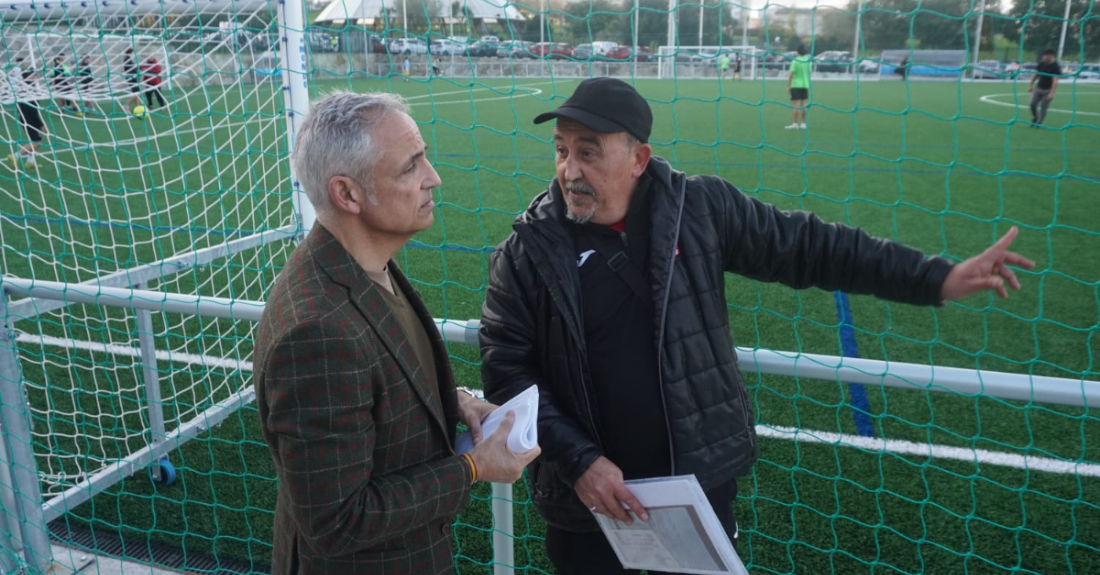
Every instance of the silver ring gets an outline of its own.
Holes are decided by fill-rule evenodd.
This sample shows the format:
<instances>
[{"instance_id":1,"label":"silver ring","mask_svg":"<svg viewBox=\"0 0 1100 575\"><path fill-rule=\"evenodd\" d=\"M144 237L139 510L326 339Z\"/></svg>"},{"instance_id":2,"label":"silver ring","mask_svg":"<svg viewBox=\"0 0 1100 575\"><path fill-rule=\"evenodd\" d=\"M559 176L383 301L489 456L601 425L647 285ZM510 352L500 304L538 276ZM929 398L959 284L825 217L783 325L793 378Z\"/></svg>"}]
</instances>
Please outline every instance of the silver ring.
<instances>
[{"instance_id":1,"label":"silver ring","mask_svg":"<svg viewBox=\"0 0 1100 575\"><path fill-rule=\"evenodd\" d=\"M598 507L594 505L588 508L590 512L595 512L597 508Z\"/></svg>"}]
</instances>

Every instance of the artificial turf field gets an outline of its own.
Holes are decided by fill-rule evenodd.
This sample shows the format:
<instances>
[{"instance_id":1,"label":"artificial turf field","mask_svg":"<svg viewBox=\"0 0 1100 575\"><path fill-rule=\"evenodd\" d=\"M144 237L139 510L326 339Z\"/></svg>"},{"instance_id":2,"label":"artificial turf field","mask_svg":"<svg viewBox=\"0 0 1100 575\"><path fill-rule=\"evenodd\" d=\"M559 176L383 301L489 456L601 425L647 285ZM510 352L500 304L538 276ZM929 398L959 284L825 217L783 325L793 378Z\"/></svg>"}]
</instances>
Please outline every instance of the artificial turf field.
<instances>
[{"instance_id":1,"label":"artificial turf field","mask_svg":"<svg viewBox=\"0 0 1100 575\"><path fill-rule=\"evenodd\" d=\"M1043 130L1028 129L1026 84L1006 82L815 82L807 131L791 131L784 82L637 80L654 109L654 151L688 173L721 175L751 195L788 209L802 209L957 260L981 251L1014 224L1022 229L1014 248L1037 262L1035 272L1018 272L1024 288L1005 302L981 295L940 308L913 308L855 295L849 299L850 329L841 327L838 296L727 277L730 318L737 346L840 356L846 344L864 358L1093 380L1100 307L1096 194L1100 187L1100 84L1063 82ZM1040 471L1035 462L1097 463L1100 421L1090 409L868 386L865 418L876 437L909 443L860 448L851 388L843 382L763 375L743 364L761 429L761 460L739 486L740 554L753 573L1100 573L1100 489L1095 465L1068 472ZM48 115L53 158L32 172L0 168L4 274L74 282L290 222L285 136L281 132L281 99L269 90L208 87L176 95L173 111L141 119ZM397 257L437 318L478 318L490 250L508 235L512 219L554 174L549 126L533 126L530 119L568 97L577 79L521 78L484 81L441 78L409 82L363 79L314 83L315 97L332 89L391 90L408 97L441 179L435 223ZM267 564L275 493L273 469L251 406L170 456L180 475L175 486L159 488L138 474L68 513L65 520L181 546L187 551ZM51 466L49 452L71 455L62 468L99 449L109 453L142 446L138 365L134 357L23 341L19 351L32 399L40 467ZM261 300L289 250L284 242L183 273L150 288ZM247 370L181 356L158 363L170 423L251 384ZM252 326L224 320L154 316L158 346L207 358L250 359ZM74 306L15 326L28 334L134 346L136 329L129 312ZM485 487L455 525L459 572L490 572L490 521ZM517 568L552 573L542 551L542 524L516 484ZM461 384L479 388L476 350L453 342L450 352ZM910 444L960 449L961 460L895 449ZM19 132L9 109L2 132L9 143ZM792 441L792 427L826 441ZM1017 456L1031 457L1025 469L1011 466Z\"/></svg>"}]
</instances>

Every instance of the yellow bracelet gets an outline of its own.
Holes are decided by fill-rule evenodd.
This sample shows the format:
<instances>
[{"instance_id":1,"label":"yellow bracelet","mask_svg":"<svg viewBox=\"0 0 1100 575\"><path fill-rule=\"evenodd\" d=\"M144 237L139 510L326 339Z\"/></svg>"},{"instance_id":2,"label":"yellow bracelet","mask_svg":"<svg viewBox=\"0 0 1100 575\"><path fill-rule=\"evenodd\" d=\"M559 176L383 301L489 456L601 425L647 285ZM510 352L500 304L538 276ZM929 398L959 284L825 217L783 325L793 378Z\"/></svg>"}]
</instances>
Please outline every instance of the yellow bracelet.
<instances>
[{"instance_id":1,"label":"yellow bracelet","mask_svg":"<svg viewBox=\"0 0 1100 575\"><path fill-rule=\"evenodd\" d=\"M467 462L471 472L471 484L476 483L478 475L476 465L472 457L467 453L465 453L460 456Z\"/></svg>"}]
</instances>

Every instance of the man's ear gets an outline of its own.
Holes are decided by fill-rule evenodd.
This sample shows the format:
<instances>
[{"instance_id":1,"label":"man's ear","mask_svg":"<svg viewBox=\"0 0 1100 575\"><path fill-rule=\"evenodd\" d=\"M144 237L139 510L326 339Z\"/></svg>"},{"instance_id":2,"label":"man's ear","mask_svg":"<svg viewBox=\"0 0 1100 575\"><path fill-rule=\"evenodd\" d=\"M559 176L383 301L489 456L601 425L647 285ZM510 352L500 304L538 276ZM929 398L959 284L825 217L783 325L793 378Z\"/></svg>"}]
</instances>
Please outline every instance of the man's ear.
<instances>
[{"instance_id":1,"label":"man's ear","mask_svg":"<svg viewBox=\"0 0 1100 575\"><path fill-rule=\"evenodd\" d=\"M635 147L633 152L634 156L634 163L632 171L632 176L636 178L640 177L644 172L647 166L653 150L649 144L640 144Z\"/></svg>"},{"instance_id":2,"label":"man's ear","mask_svg":"<svg viewBox=\"0 0 1100 575\"><path fill-rule=\"evenodd\" d=\"M359 214L363 207L362 203L364 196L361 186L351 178L344 176L333 176L328 183L328 193L331 204L337 211L344 212L351 214Z\"/></svg>"}]
</instances>

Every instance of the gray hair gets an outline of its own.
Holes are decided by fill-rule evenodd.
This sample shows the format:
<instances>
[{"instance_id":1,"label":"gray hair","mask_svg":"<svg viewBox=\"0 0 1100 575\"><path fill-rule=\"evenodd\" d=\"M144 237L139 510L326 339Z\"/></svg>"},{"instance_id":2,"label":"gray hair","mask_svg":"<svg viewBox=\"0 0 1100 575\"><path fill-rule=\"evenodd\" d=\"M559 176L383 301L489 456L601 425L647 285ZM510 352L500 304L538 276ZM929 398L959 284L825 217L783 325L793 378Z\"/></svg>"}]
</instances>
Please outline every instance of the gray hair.
<instances>
[{"instance_id":1,"label":"gray hair","mask_svg":"<svg viewBox=\"0 0 1100 575\"><path fill-rule=\"evenodd\" d=\"M383 151L374 142L373 132L382 121L394 112L409 114L409 105L399 96L387 93L371 93L363 94L337 91L312 104L309 116L298 134L291 160L296 176L318 215L326 217L333 209L328 194L328 183L334 176L346 176L360 184L368 192L368 201L376 202L373 190L373 170Z\"/></svg>"}]
</instances>

